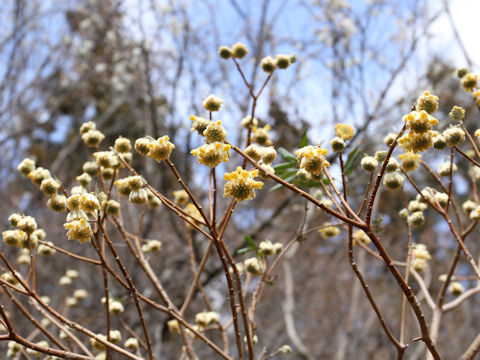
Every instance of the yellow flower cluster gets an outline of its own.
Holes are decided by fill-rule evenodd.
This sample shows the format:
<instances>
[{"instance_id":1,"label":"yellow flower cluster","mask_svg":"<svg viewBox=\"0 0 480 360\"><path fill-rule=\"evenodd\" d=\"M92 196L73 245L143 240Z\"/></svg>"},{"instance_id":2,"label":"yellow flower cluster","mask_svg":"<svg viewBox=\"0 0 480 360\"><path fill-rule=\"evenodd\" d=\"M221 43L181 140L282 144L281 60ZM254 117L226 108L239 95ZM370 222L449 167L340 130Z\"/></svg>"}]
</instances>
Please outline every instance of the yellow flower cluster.
<instances>
[{"instance_id":1,"label":"yellow flower cluster","mask_svg":"<svg viewBox=\"0 0 480 360\"><path fill-rule=\"evenodd\" d=\"M255 126L252 129L253 134L252 135L251 141L263 146L268 146L272 145L272 141L270 140L270 136L268 132L272 129L271 128L268 124L262 128Z\"/></svg>"},{"instance_id":2,"label":"yellow flower cluster","mask_svg":"<svg viewBox=\"0 0 480 360\"><path fill-rule=\"evenodd\" d=\"M414 257L412 266L415 270L420 272L427 268L428 266L428 262L431 258L431 256L425 244L415 244L413 250L413 257Z\"/></svg>"},{"instance_id":3,"label":"yellow flower cluster","mask_svg":"<svg viewBox=\"0 0 480 360\"><path fill-rule=\"evenodd\" d=\"M352 139L354 135L354 129L350 126L346 124L337 124L335 127L335 132L337 137L341 138L342 140L347 141Z\"/></svg>"},{"instance_id":4,"label":"yellow flower cluster","mask_svg":"<svg viewBox=\"0 0 480 360\"><path fill-rule=\"evenodd\" d=\"M300 168L304 169L310 173L318 176L322 171L326 167L330 166L330 163L325 159L324 155L326 155L328 151L317 146L306 146L294 152L300 165Z\"/></svg>"},{"instance_id":5,"label":"yellow flower cluster","mask_svg":"<svg viewBox=\"0 0 480 360\"><path fill-rule=\"evenodd\" d=\"M192 155L197 156L198 163L206 165L213 168L222 162L229 162L229 151L231 146L220 142L216 142L214 143L206 144L198 148L191 151Z\"/></svg>"},{"instance_id":6,"label":"yellow flower cluster","mask_svg":"<svg viewBox=\"0 0 480 360\"><path fill-rule=\"evenodd\" d=\"M255 195L254 189L258 189L262 188L263 184L262 182L254 180L254 177L258 176L259 170L254 170L248 171L241 168L242 167L237 167L236 171L229 173L224 173L224 179L227 181L224 187L224 197L228 197L231 196L240 202L245 200L254 199Z\"/></svg>"},{"instance_id":7,"label":"yellow flower cluster","mask_svg":"<svg viewBox=\"0 0 480 360\"><path fill-rule=\"evenodd\" d=\"M325 239L330 238L337 236L340 232L340 230L338 227L327 222L328 223L325 223L323 227L318 230L319 233L321 237Z\"/></svg>"},{"instance_id":8,"label":"yellow flower cluster","mask_svg":"<svg viewBox=\"0 0 480 360\"><path fill-rule=\"evenodd\" d=\"M67 231L67 236L69 240L77 240L82 243L86 241L86 242L90 242L90 238L93 234L90 225L86 219L82 218L81 219L68 222L63 225Z\"/></svg>"},{"instance_id":9,"label":"yellow flower cluster","mask_svg":"<svg viewBox=\"0 0 480 360\"><path fill-rule=\"evenodd\" d=\"M421 159L421 155L420 154L416 154L412 152L407 152L400 155L399 154L399 158L401 161L401 168L405 171L410 171L415 170L418 166Z\"/></svg>"},{"instance_id":10,"label":"yellow flower cluster","mask_svg":"<svg viewBox=\"0 0 480 360\"><path fill-rule=\"evenodd\" d=\"M371 240L366 233L362 230L356 230L352 235L352 242L353 246L357 246L360 243L367 244L371 243Z\"/></svg>"},{"instance_id":11,"label":"yellow flower cluster","mask_svg":"<svg viewBox=\"0 0 480 360\"><path fill-rule=\"evenodd\" d=\"M422 152L433 146L433 138L438 135L432 129L439 121L434 117L431 114L438 109L438 97L427 92L425 92L416 100L416 110L409 113L403 119L407 125L408 132L398 139L400 145L405 152Z\"/></svg>"},{"instance_id":12,"label":"yellow flower cluster","mask_svg":"<svg viewBox=\"0 0 480 360\"><path fill-rule=\"evenodd\" d=\"M438 96L433 95L431 94L427 91L425 91L417 100L415 106L416 110L419 111L425 111L429 114L431 114L435 112L438 108Z\"/></svg>"},{"instance_id":13,"label":"yellow flower cluster","mask_svg":"<svg viewBox=\"0 0 480 360\"><path fill-rule=\"evenodd\" d=\"M175 147L175 145L169 141L169 137L166 135L161 137L156 140L151 141L148 146L149 150L147 156L159 162L163 160L167 160Z\"/></svg>"},{"instance_id":14,"label":"yellow flower cluster","mask_svg":"<svg viewBox=\"0 0 480 360\"><path fill-rule=\"evenodd\" d=\"M479 106L480 108L480 90L476 90L478 91L473 92L473 94L472 94L477 106Z\"/></svg>"}]
</instances>

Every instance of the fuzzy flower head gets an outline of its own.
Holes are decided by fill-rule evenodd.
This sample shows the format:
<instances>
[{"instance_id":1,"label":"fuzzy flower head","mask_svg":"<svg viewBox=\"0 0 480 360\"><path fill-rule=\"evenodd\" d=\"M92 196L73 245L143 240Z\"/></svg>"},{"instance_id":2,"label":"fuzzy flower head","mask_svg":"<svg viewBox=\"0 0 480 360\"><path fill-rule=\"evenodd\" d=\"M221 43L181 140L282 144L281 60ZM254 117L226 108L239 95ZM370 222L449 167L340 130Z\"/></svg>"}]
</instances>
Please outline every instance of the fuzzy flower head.
<instances>
[{"instance_id":1,"label":"fuzzy flower head","mask_svg":"<svg viewBox=\"0 0 480 360\"><path fill-rule=\"evenodd\" d=\"M259 170L254 170L248 171L241 168L242 167L237 167L236 171L229 173L225 173L224 178L227 181L224 187L224 197L232 196L239 202L246 200L255 199L255 194L254 189L258 189L262 188L263 184L262 182L254 180L254 177L258 176Z\"/></svg>"},{"instance_id":2,"label":"fuzzy flower head","mask_svg":"<svg viewBox=\"0 0 480 360\"><path fill-rule=\"evenodd\" d=\"M210 122L209 124L203 132L203 136L205 136L206 143L221 142L226 138L227 133L225 129L222 125L220 120L214 122Z\"/></svg>"},{"instance_id":3,"label":"fuzzy flower head","mask_svg":"<svg viewBox=\"0 0 480 360\"><path fill-rule=\"evenodd\" d=\"M186 213L190 215L193 219L190 220L192 220L196 223L198 224L198 222L202 220L202 217L200 212L197 208L193 203L189 203L184 209ZM192 228L192 225L189 223L187 222L185 223L187 228Z\"/></svg>"},{"instance_id":4,"label":"fuzzy flower head","mask_svg":"<svg viewBox=\"0 0 480 360\"><path fill-rule=\"evenodd\" d=\"M425 110L419 111L413 111L411 112L403 118L409 130L417 134L423 134L433 129L431 128L438 123L438 120L432 116L431 116L429 112Z\"/></svg>"},{"instance_id":5,"label":"fuzzy flower head","mask_svg":"<svg viewBox=\"0 0 480 360\"><path fill-rule=\"evenodd\" d=\"M28 236L26 232L16 229L18 230L9 230L2 232L3 240L7 245L12 246L19 246L24 242L28 240Z\"/></svg>"},{"instance_id":6,"label":"fuzzy flower head","mask_svg":"<svg viewBox=\"0 0 480 360\"><path fill-rule=\"evenodd\" d=\"M149 143L149 151L147 155L149 157L156 160L157 162L161 162L163 160L167 160L175 147L175 145L169 141L169 136L165 135Z\"/></svg>"},{"instance_id":7,"label":"fuzzy flower head","mask_svg":"<svg viewBox=\"0 0 480 360\"><path fill-rule=\"evenodd\" d=\"M143 137L137 139L134 146L136 151L143 155L147 155L149 152L149 146L153 139L147 137Z\"/></svg>"},{"instance_id":8,"label":"fuzzy flower head","mask_svg":"<svg viewBox=\"0 0 480 360\"><path fill-rule=\"evenodd\" d=\"M412 152L407 152L398 156L401 161L401 166L404 171L411 171L416 169L419 165L419 163L421 159L421 155L420 154L416 154Z\"/></svg>"},{"instance_id":9,"label":"fuzzy flower head","mask_svg":"<svg viewBox=\"0 0 480 360\"><path fill-rule=\"evenodd\" d=\"M262 159L265 164L270 164L274 162L277 154L275 149L273 148L275 147L264 147L262 148L261 148L260 152Z\"/></svg>"},{"instance_id":10,"label":"fuzzy flower head","mask_svg":"<svg viewBox=\"0 0 480 360\"><path fill-rule=\"evenodd\" d=\"M79 220L75 220L64 224L64 226L67 231L67 236L69 240L77 240L82 243L86 241L86 242L90 242L90 238L93 234L89 223L84 218Z\"/></svg>"},{"instance_id":11,"label":"fuzzy flower head","mask_svg":"<svg viewBox=\"0 0 480 360\"><path fill-rule=\"evenodd\" d=\"M456 281L455 281L451 283L449 287L449 292L454 296L459 296L464 293L464 288L462 284L460 282Z\"/></svg>"},{"instance_id":12,"label":"fuzzy flower head","mask_svg":"<svg viewBox=\"0 0 480 360\"><path fill-rule=\"evenodd\" d=\"M330 238L337 236L340 232L340 229L336 226L330 225L330 223L325 223L323 227L318 230L319 233L321 237L325 239Z\"/></svg>"},{"instance_id":13,"label":"fuzzy flower head","mask_svg":"<svg viewBox=\"0 0 480 360\"><path fill-rule=\"evenodd\" d=\"M229 59L232 55L232 49L231 49L227 46L220 46L218 50L218 53L221 58L227 60L225 59Z\"/></svg>"},{"instance_id":14,"label":"fuzzy flower head","mask_svg":"<svg viewBox=\"0 0 480 360\"><path fill-rule=\"evenodd\" d=\"M438 96L433 95L431 94L427 91L425 91L417 100L415 106L416 110L419 111L425 111L429 114L433 114L438 108Z\"/></svg>"},{"instance_id":15,"label":"fuzzy flower head","mask_svg":"<svg viewBox=\"0 0 480 360\"><path fill-rule=\"evenodd\" d=\"M385 174L383 181L383 183L388 189L393 190L399 189L399 188L403 186L404 180L403 176L398 172L393 172Z\"/></svg>"},{"instance_id":16,"label":"fuzzy flower head","mask_svg":"<svg viewBox=\"0 0 480 360\"><path fill-rule=\"evenodd\" d=\"M189 198L188 194L184 189L180 190L173 191L174 201L174 203L179 205L182 206L183 206L188 202Z\"/></svg>"},{"instance_id":17,"label":"fuzzy flower head","mask_svg":"<svg viewBox=\"0 0 480 360\"><path fill-rule=\"evenodd\" d=\"M375 171L378 165L378 162L374 157L370 156L364 156L361 161L361 165L364 170L370 172L371 172Z\"/></svg>"},{"instance_id":18,"label":"fuzzy flower head","mask_svg":"<svg viewBox=\"0 0 480 360\"><path fill-rule=\"evenodd\" d=\"M371 243L371 240L369 236L362 230L356 230L352 235L352 242L353 246L357 246L360 243L367 244Z\"/></svg>"},{"instance_id":19,"label":"fuzzy flower head","mask_svg":"<svg viewBox=\"0 0 480 360\"><path fill-rule=\"evenodd\" d=\"M81 210L82 210L88 213L88 212L92 212L96 210L100 210L100 204L98 199L94 194L90 193L85 193L87 194L82 194L80 197L80 206Z\"/></svg>"},{"instance_id":20,"label":"fuzzy flower head","mask_svg":"<svg viewBox=\"0 0 480 360\"><path fill-rule=\"evenodd\" d=\"M268 133L271 129L270 125L267 124L267 125L262 128L259 128L255 126L252 129L253 132L251 141L263 146L268 146L272 145L272 141L270 139L269 133Z\"/></svg>"},{"instance_id":21,"label":"fuzzy flower head","mask_svg":"<svg viewBox=\"0 0 480 360\"><path fill-rule=\"evenodd\" d=\"M259 121L258 123L258 119L254 117L252 119L251 115L248 115L241 119L241 126L248 129L248 128L253 127L258 127Z\"/></svg>"},{"instance_id":22,"label":"fuzzy flower head","mask_svg":"<svg viewBox=\"0 0 480 360\"><path fill-rule=\"evenodd\" d=\"M114 146L115 150L120 153L126 153L130 151L131 149L131 144L130 140L121 136L119 136L115 141Z\"/></svg>"},{"instance_id":23,"label":"fuzzy flower head","mask_svg":"<svg viewBox=\"0 0 480 360\"><path fill-rule=\"evenodd\" d=\"M464 86L465 91L470 92L477 88L478 84L478 76L477 74L469 73L462 77L461 81L463 88Z\"/></svg>"},{"instance_id":24,"label":"fuzzy flower head","mask_svg":"<svg viewBox=\"0 0 480 360\"><path fill-rule=\"evenodd\" d=\"M462 143L465 139L465 133L461 128L454 126L445 130L442 135L443 135L448 146L456 146Z\"/></svg>"},{"instance_id":25,"label":"fuzzy flower head","mask_svg":"<svg viewBox=\"0 0 480 360\"><path fill-rule=\"evenodd\" d=\"M205 109L206 110L210 112L219 111L220 108L223 103L222 99L212 94L207 97L203 100L202 105Z\"/></svg>"},{"instance_id":26,"label":"fuzzy flower head","mask_svg":"<svg viewBox=\"0 0 480 360\"><path fill-rule=\"evenodd\" d=\"M244 266L246 271L256 276L258 276L262 274L264 270L264 266L262 262L257 258L255 257L251 257L253 258L249 258L244 261Z\"/></svg>"},{"instance_id":27,"label":"fuzzy flower head","mask_svg":"<svg viewBox=\"0 0 480 360\"><path fill-rule=\"evenodd\" d=\"M261 61L260 65L263 71L270 74L273 73L276 67L276 63L274 59L270 56L264 57Z\"/></svg>"},{"instance_id":28,"label":"fuzzy flower head","mask_svg":"<svg viewBox=\"0 0 480 360\"><path fill-rule=\"evenodd\" d=\"M82 124L79 130L80 134L82 135L92 130L96 130L96 125L93 121L89 121Z\"/></svg>"},{"instance_id":29,"label":"fuzzy flower head","mask_svg":"<svg viewBox=\"0 0 480 360\"><path fill-rule=\"evenodd\" d=\"M449 115L450 118L455 121L460 122L464 120L466 111L465 110L464 108L457 106L453 106L453 107L450 112Z\"/></svg>"},{"instance_id":30,"label":"fuzzy flower head","mask_svg":"<svg viewBox=\"0 0 480 360\"><path fill-rule=\"evenodd\" d=\"M83 142L89 147L98 147L105 137L105 135L101 132L97 130L89 130L81 135Z\"/></svg>"},{"instance_id":31,"label":"fuzzy flower head","mask_svg":"<svg viewBox=\"0 0 480 360\"><path fill-rule=\"evenodd\" d=\"M247 46L240 42L238 42L232 46L231 51L232 49L232 54L231 56L235 58L241 59L247 55L249 51L248 52Z\"/></svg>"},{"instance_id":32,"label":"fuzzy flower head","mask_svg":"<svg viewBox=\"0 0 480 360\"><path fill-rule=\"evenodd\" d=\"M415 244L413 248L413 254L414 258L419 259L430 260L431 258L431 256L428 250L426 245L419 243L417 244Z\"/></svg>"},{"instance_id":33,"label":"fuzzy flower head","mask_svg":"<svg viewBox=\"0 0 480 360\"><path fill-rule=\"evenodd\" d=\"M119 165L118 161L115 155L112 151L102 151L93 153L97 163L97 165L106 168L115 168L119 166Z\"/></svg>"},{"instance_id":34,"label":"fuzzy flower head","mask_svg":"<svg viewBox=\"0 0 480 360\"><path fill-rule=\"evenodd\" d=\"M17 170L19 170L22 174L27 175L34 170L35 170L35 162L32 160L28 158L26 158L17 166Z\"/></svg>"},{"instance_id":35,"label":"fuzzy flower head","mask_svg":"<svg viewBox=\"0 0 480 360\"><path fill-rule=\"evenodd\" d=\"M350 126L346 124L338 124L335 126L335 130L336 136L344 140L345 141L351 140L353 138L354 134L354 129Z\"/></svg>"},{"instance_id":36,"label":"fuzzy flower head","mask_svg":"<svg viewBox=\"0 0 480 360\"><path fill-rule=\"evenodd\" d=\"M50 170L39 167L33 170L27 175L35 185L40 186L43 180L47 179L52 177L51 176L49 171Z\"/></svg>"},{"instance_id":37,"label":"fuzzy flower head","mask_svg":"<svg viewBox=\"0 0 480 360\"><path fill-rule=\"evenodd\" d=\"M404 135L398 140L401 148L406 152L411 152L415 153L419 152L423 152L427 150L433 146L433 139L435 135L434 131L429 130L423 133L417 133L413 131L410 131Z\"/></svg>"},{"instance_id":38,"label":"fuzzy flower head","mask_svg":"<svg viewBox=\"0 0 480 360\"><path fill-rule=\"evenodd\" d=\"M204 135L204 132L207 128L212 122L213 121L203 118L192 115L191 114L190 119L193 123L192 122L191 132L195 132L195 131L200 135Z\"/></svg>"},{"instance_id":39,"label":"fuzzy flower head","mask_svg":"<svg viewBox=\"0 0 480 360\"><path fill-rule=\"evenodd\" d=\"M291 59L289 55L282 54L278 54L275 59L275 63L276 67L280 69L284 69L288 68L291 64Z\"/></svg>"},{"instance_id":40,"label":"fuzzy flower head","mask_svg":"<svg viewBox=\"0 0 480 360\"><path fill-rule=\"evenodd\" d=\"M321 148L317 146L306 146L297 150L295 153L300 164L300 168L304 169L310 173L317 176L321 173L324 168L329 166L330 164L323 156L327 154L327 150Z\"/></svg>"},{"instance_id":41,"label":"fuzzy flower head","mask_svg":"<svg viewBox=\"0 0 480 360\"><path fill-rule=\"evenodd\" d=\"M480 107L480 90L476 90L476 91L472 93L472 95L475 101L476 105Z\"/></svg>"},{"instance_id":42,"label":"fuzzy flower head","mask_svg":"<svg viewBox=\"0 0 480 360\"><path fill-rule=\"evenodd\" d=\"M207 166L213 168L222 162L229 162L229 151L231 146L223 143L217 142L212 143L204 145L198 148L191 151L192 154L197 157L198 162Z\"/></svg>"}]
</instances>

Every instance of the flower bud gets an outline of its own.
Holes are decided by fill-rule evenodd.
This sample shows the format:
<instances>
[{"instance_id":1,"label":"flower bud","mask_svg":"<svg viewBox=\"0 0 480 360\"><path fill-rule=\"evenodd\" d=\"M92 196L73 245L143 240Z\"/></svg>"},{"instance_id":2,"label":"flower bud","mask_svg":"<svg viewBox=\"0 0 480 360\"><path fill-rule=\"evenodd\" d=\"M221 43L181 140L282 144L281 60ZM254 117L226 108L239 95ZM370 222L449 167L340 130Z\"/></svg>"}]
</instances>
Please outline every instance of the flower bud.
<instances>
[{"instance_id":1,"label":"flower bud","mask_svg":"<svg viewBox=\"0 0 480 360\"><path fill-rule=\"evenodd\" d=\"M241 59L247 55L249 51L248 50L246 46L242 43L238 42L232 46L232 57L236 58Z\"/></svg>"},{"instance_id":2,"label":"flower bud","mask_svg":"<svg viewBox=\"0 0 480 360\"><path fill-rule=\"evenodd\" d=\"M369 156L366 156L362 158L361 163L362 168L366 171L371 172L375 171L378 165L378 161L373 157Z\"/></svg>"},{"instance_id":3,"label":"flower bud","mask_svg":"<svg viewBox=\"0 0 480 360\"><path fill-rule=\"evenodd\" d=\"M136 151L143 155L147 155L149 152L149 146L152 141L152 140L146 137L144 137L137 139L135 142L135 147Z\"/></svg>"},{"instance_id":4,"label":"flower bud","mask_svg":"<svg viewBox=\"0 0 480 360\"><path fill-rule=\"evenodd\" d=\"M34 170L35 170L35 162L32 160L28 158L25 158L18 166L17 168L22 174L27 175Z\"/></svg>"},{"instance_id":5,"label":"flower bud","mask_svg":"<svg viewBox=\"0 0 480 360\"><path fill-rule=\"evenodd\" d=\"M344 140L339 137L334 137L331 141L330 143L333 151L336 152L342 152L345 148L346 145Z\"/></svg>"},{"instance_id":6,"label":"flower bud","mask_svg":"<svg viewBox=\"0 0 480 360\"><path fill-rule=\"evenodd\" d=\"M232 57L232 50L227 46L220 46L218 50L218 53L221 58L226 60Z\"/></svg>"},{"instance_id":7,"label":"flower bud","mask_svg":"<svg viewBox=\"0 0 480 360\"><path fill-rule=\"evenodd\" d=\"M279 54L276 56L275 63L276 67L280 69L284 69L288 68L291 64L291 61L290 56L283 54Z\"/></svg>"},{"instance_id":8,"label":"flower bud","mask_svg":"<svg viewBox=\"0 0 480 360\"><path fill-rule=\"evenodd\" d=\"M131 149L131 144L130 140L121 136L115 140L114 147L115 150L120 153L126 153L130 151Z\"/></svg>"},{"instance_id":9,"label":"flower bud","mask_svg":"<svg viewBox=\"0 0 480 360\"><path fill-rule=\"evenodd\" d=\"M260 65L263 71L270 74L273 73L276 67L276 65L275 61L271 56L267 56L262 59Z\"/></svg>"},{"instance_id":10,"label":"flower bud","mask_svg":"<svg viewBox=\"0 0 480 360\"><path fill-rule=\"evenodd\" d=\"M384 175L384 177L383 184L389 189L394 190L399 188L403 186L404 180L403 176L399 173L398 172L394 172L392 173L388 173Z\"/></svg>"}]
</instances>

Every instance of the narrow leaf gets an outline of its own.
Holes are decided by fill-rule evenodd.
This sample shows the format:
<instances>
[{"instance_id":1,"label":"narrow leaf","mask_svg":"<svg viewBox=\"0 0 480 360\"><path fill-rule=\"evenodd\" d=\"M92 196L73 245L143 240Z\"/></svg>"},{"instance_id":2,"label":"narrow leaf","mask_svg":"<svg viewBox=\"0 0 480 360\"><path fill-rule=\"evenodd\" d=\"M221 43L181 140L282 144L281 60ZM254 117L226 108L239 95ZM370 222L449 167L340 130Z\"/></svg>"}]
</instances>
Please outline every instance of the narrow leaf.
<instances>
[{"instance_id":1,"label":"narrow leaf","mask_svg":"<svg viewBox=\"0 0 480 360\"><path fill-rule=\"evenodd\" d=\"M283 187L283 185L281 184L276 184L276 185L272 187L269 191L275 191ZM295 179L296 177L296 171L295 174L291 175L291 176L284 179L285 181L289 182Z\"/></svg>"},{"instance_id":2,"label":"narrow leaf","mask_svg":"<svg viewBox=\"0 0 480 360\"><path fill-rule=\"evenodd\" d=\"M274 169L276 174L279 174L284 171L287 170L292 167L297 165L291 162L283 162L285 163L280 163L276 165L273 166Z\"/></svg>"},{"instance_id":3,"label":"narrow leaf","mask_svg":"<svg viewBox=\"0 0 480 360\"><path fill-rule=\"evenodd\" d=\"M282 147L281 146L278 150L278 153L286 160L290 162L297 162L297 159L295 155L289 152L289 151Z\"/></svg>"},{"instance_id":4,"label":"narrow leaf","mask_svg":"<svg viewBox=\"0 0 480 360\"><path fill-rule=\"evenodd\" d=\"M245 235L244 240L245 238L246 243L248 244L250 248L256 249L257 247L257 246L254 241L249 235Z\"/></svg>"},{"instance_id":5,"label":"narrow leaf","mask_svg":"<svg viewBox=\"0 0 480 360\"><path fill-rule=\"evenodd\" d=\"M359 154L359 150L357 146L355 146L353 150L349 153L344 169L345 175L350 175L352 172L354 168L355 162Z\"/></svg>"},{"instance_id":6,"label":"narrow leaf","mask_svg":"<svg viewBox=\"0 0 480 360\"><path fill-rule=\"evenodd\" d=\"M301 137L299 144L299 148L303 148L303 147L307 146L308 141L307 136L307 129L305 129Z\"/></svg>"}]
</instances>

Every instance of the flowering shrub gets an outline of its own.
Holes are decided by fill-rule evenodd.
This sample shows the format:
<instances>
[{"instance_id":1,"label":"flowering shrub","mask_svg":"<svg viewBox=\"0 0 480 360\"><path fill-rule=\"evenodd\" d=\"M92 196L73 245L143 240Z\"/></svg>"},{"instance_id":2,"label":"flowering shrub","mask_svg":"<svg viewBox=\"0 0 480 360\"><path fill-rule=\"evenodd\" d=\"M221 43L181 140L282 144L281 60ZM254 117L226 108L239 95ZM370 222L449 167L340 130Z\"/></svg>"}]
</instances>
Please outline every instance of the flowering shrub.
<instances>
[{"instance_id":1,"label":"flowering shrub","mask_svg":"<svg viewBox=\"0 0 480 360\"><path fill-rule=\"evenodd\" d=\"M27 158L18 165L18 170L29 178L48 198L47 204L51 211L65 214L65 238L46 241L50 224L40 224L29 214L11 214L9 220L11 227L2 233L5 246L18 249L17 264L2 251L0 255L3 262L0 283L9 299L48 340L34 342L17 331L8 311L0 306L3 330L0 340L9 340L7 356L14 358L25 352L33 356L42 353L54 358L91 359L126 357L132 359L154 359L152 321L144 316L146 306L168 316L168 330L182 341L184 347L177 349L183 358L196 359L196 344L202 343L223 359L267 359L293 351L289 343L270 351L256 333L264 324L255 322L255 313L266 288L274 283L272 274L293 247L305 240L305 235L316 230L324 240L342 235L348 245L349 262L383 330L401 359L412 342L423 341L431 358L441 359L438 340L444 314L456 308L480 291L480 285L470 287L455 275L460 263L465 263L476 282L480 279L478 264L466 244L466 239L474 230L480 217L480 204L476 191L460 207L452 186L459 161L469 165L473 190L480 173L480 151L474 139L464 126L465 110L457 106L451 108L450 117L454 122L441 133L438 127L449 120L433 117L442 100L427 91L420 95L409 113L404 116L401 131L386 137L382 146L373 156L366 155L358 162L359 150L354 146L355 129L347 124L337 124L334 129L335 135L329 142L332 151L318 144L308 145L305 131L298 149L276 149L269 124L261 126L255 116L257 101L273 76L296 63L296 55L266 56L259 65L264 72L264 81L258 89L246 80L239 61L250 53L244 44L238 43L231 47L221 46L218 52L220 58L234 62L244 80L253 101L251 113L241 121L245 134L245 144L235 144L216 115L222 111L223 100L216 95L208 95L201 103L206 114L191 115L191 131L202 138L206 143L190 152L205 169L197 175L208 194L204 199L195 193L170 158L177 147L169 135L147 134L137 139L118 137L113 144L105 144L105 136L93 121L82 124L79 136L95 157L83 164L84 173L76 177L77 185L67 190L60 179L62 174L53 174ZM122 218L122 209L128 206L122 196L141 212L160 207L182 218L189 241L189 250L193 253L192 233L197 233L207 241L208 245L199 264L192 258L192 275L188 293L181 304L175 304L151 265L157 254L170 245L159 239L144 239L141 234L143 215L135 229L127 229ZM290 242L263 240L258 243L249 236L245 237L246 246L234 253L224 233L240 203L252 200L268 187L273 190L282 188L305 200L304 218L310 207L319 208L327 219L308 230L304 219ZM103 278L91 280L104 289L104 298L94 298L84 289L69 290L63 308L70 309L87 300L104 305L105 327L104 333L96 333L89 324L72 320L69 315L36 291L38 282L51 280L37 278L37 256L54 257L64 254L83 267L92 266L101 268ZM428 221L427 212L435 212L442 218L457 249L455 254L447 259L449 266L439 280L442 285L438 294L432 294L423 276L429 268L432 255L426 245L413 240L413 231ZM386 318L355 259L361 253L383 262L394 280L390 285L402 292L403 306L398 319ZM383 188L404 193L405 207L398 210L398 217L405 225L405 252L392 254L383 242L374 217L379 193ZM212 247L216 250L213 261L221 263L228 295L229 314L215 309L202 287L201 278ZM173 196L153 187L132 165L132 158L142 155L160 164L159 177L165 171L172 172L179 185ZM458 74L465 91L472 93L474 101L479 104L478 76L462 69ZM354 169L364 172L366 186L360 199L350 197L350 176ZM448 159L435 171L423 160L421 152L435 151ZM94 258L66 250L62 242L69 239L93 250ZM131 330L122 320L127 306L135 310L142 331ZM202 293L207 310L193 314L188 311L196 293ZM76 270L67 269L59 281L60 286L72 286L80 275ZM434 180L436 187L422 187L415 179L415 171L424 171ZM146 293L137 287L136 280L140 275L148 278L156 294ZM421 331L415 336L407 337L405 327L407 321L415 322ZM471 359L479 349L475 341L462 358ZM113 283L129 296L117 297L112 294ZM30 313L33 309L41 313L47 321L38 322ZM418 284L424 300L420 301L412 286L412 282ZM18 301L19 296L29 297L29 310ZM413 197L403 189L408 182L417 193ZM119 256L119 248L128 247L129 257ZM330 171L334 165L339 167L339 175L336 179ZM425 306L434 313L430 321L425 315ZM393 321L400 324L399 336L392 328ZM413 311L414 319L407 318L407 306ZM123 326L123 331L112 328L114 322ZM120 241L114 240L114 233L120 234ZM277 162L277 151L282 158L284 162ZM240 155L239 163L231 153ZM224 171L225 165L233 171ZM480 129L473 134L479 137Z\"/></svg>"}]
</instances>

